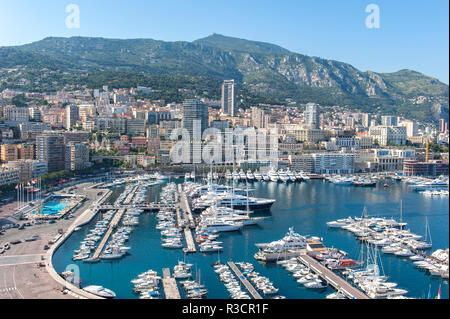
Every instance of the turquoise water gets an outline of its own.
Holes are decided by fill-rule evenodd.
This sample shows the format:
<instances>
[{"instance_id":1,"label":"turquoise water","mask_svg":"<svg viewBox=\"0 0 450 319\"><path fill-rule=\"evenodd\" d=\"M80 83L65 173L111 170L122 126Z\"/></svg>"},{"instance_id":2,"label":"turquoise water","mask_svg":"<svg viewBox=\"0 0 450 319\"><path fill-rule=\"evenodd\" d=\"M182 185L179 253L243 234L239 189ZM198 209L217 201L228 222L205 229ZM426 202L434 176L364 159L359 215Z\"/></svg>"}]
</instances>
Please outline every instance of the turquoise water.
<instances>
[{"instance_id":1,"label":"turquoise water","mask_svg":"<svg viewBox=\"0 0 450 319\"><path fill-rule=\"evenodd\" d=\"M42 211L43 214L48 215L54 215L58 213L63 209L70 203L67 202L48 202L44 204Z\"/></svg>"},{"instance_id":2,"label":"turquoise water","mask_svg":"<svg viewBox=\"0 0 450 319\"><path fill-rule=\"evenodd\" d=\"M297 283L291 275L283 268L274 264L264 264L258 262L252 257L257 250L254 244L260 242L267 242L280 239L292 225L295 231L303 235L313 235L322 237L326 246L333 246L348 252L351 258L358 259L361 249L360 244L351 233L341 230L329 230L325 222L351 216L360 216L366 205L369 215L400 218L400 200L403 200L403 219L412 231L419 234L425 234L425 219L427 215L433 242L433 250L449 247L449 206L448 198L425 197L415 192L408 191L405 184L394 181L389 181L390 188L383 189L383 182L373 188L364 188L334 185L325 181L317 180L308 182L287 184L269 182L261 183L251 183L249 187L255 189L255 195L261 197L275 198L277 201L260 225L247 227L240 232L222 233L219 239L223 244L224 249L220 256L221 261L233 260L252 262L258 272L271 279L279 290L279 294L292 298L308 299L315 298L323 298L333 291L331 287L320 291L307 289ZM140 215L140 225L132 233L126 245L132 247L129 255L120 260L89 264L71 261L72 254L89 230L89 225L73 235L56 251L53 262L58 273L64 271L69 264L79 265L82 285L99 284L115 291L119 298L138 298L133 293L130 281L146 270L152 269L162 273L162 268L174 266L178 260L184 260L182 251L163 249L160 245L160 234L155 228L157 221L153 213ZM426 298L431 284L431 296L435 297L441 284L441 298L448 298L448 282L428 275L424 272L418 270L409 260L385 254L382 258L384 272L401 288L407 289L409 297ZM228 298L228 293L210 265L218 259L218 254L209 255L197 253L187 255L187 261L196 265L201 273L201 280L209 290L208 298ZM149 199L154 201L160 190L159 186L149 190ZM245 183L237 186L245 187Z\"/></svg>"}]
</instances>

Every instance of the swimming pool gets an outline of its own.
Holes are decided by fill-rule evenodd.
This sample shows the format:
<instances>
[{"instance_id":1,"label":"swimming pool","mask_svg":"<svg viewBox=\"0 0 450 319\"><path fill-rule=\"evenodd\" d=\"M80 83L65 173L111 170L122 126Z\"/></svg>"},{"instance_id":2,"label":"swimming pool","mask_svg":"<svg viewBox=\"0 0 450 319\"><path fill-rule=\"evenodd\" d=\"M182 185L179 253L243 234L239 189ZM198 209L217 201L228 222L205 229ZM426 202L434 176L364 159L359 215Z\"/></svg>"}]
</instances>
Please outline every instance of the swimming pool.
<instances>
[{"instance_id":1,"label":"swimming pool","mask_svg":"<svg viewBox=\"0 0 450 319\"><path fill-rule=\"evenodd\" d=\"M49 202L45 203L42 210L42 214L47 215L54 215L58 213L63 209L70 203L67 202Z\"/></svg>"}]
</instances>

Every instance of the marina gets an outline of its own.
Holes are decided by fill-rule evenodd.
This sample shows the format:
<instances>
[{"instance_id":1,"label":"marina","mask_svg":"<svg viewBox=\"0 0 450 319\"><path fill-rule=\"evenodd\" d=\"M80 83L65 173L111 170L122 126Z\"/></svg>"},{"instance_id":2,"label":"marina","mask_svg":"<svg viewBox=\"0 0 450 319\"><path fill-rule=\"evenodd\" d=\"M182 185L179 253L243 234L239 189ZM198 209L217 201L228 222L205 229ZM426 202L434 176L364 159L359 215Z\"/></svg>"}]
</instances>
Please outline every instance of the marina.
<instances>
[{"instance_id":1,"label":"marina","mask_svg":"<svg viewBox=\"0 0 450 319\"><path fill-rule=\"evenodd\" d=\"M157 218L154 213L142 214L139 218L139 226L135 228L128 244L134 252L126 258L109 262L105 265L113 271L100 273L96 270L104 267L102 263L81 263L81 276L86 284L100 284L113 290L119 298L136 298L135 295L127 293L114 279L127 269L129 281L147 269L162 269L173 263L185 258L190 246L189 242L203 244L196 251L189 254L190 262L198 266L202 273L202 280L208 287L207 298L230 298L230 294L209 265L217 258L217 250L225 258L236 260L251 260L258 250L255 244L279 240L290 226L294 226L295 230L311 239L311 235L319 235L325 237L327 242L344 249L357 261L360 250L359 245L350 234L345 236L346 231L338 229L334 230L327 226L327 222L334 221L330 216L328 205L333 212L343 212L335 215L335 220L360 215L365 205L372 214L381 213L389 219L399 220L398 202L400 193L404 203L403 219L412 228L423 227L424 220L419 221L417 214L411 213L423 195L409 190L405 183L394 181L387 181L390 185L389 190L384 187L385 180L378 182L376 187L364 187L352 186L344 188L324 180L310 180L299 183L236 183L235 189L240 188L245 195L251 187L252 196L277 199L269 212L247 211L249 206L240 211L224 207L219 209L211 207L199 214L191 212L192 220L196 228L196 233L193 237L189 217L189 200L182 194L178 195L183 181L181 179L173 192L161 191L162 186L172 188L171 183L149 188L147 198L155 199L161 196L157 202L161 208L157 215L164 219ZM326 266L308 256L301 261L302 254L290 255L285 250L271 263L256 263L255 270L263 276L271 278L274 284L284 294L278 298L325 298L339 296L350 298L364 298L365 293L344 276L339 276ZM421 276L423 283L424 275L412 262L404 263L387 256L381 256L385 269L389 269L389 276L397 282L399 286L407 288L407 297L422 298L427 296L428 288L412 282L410 278ZM297 257L297 263L303 264L330 286L320 289L311 289L315 284L300 284L276 265L278 260L287 260ZM220 228L206 234L204 229L199 233L199 221L215 216L228 219L245 218L245 213L258 220L254 226L239 227L233 231L224 231ZM181 232L174 230L173 235L184 237L184 249L160 249L151 243L162 240L160 235L155 236L155 225L173 225L182 228ZM431 231L434 235L437 226L442 227L446 223L436 223L436 220L448 218L448 209L440 199L433 199L435 207L428 217ZM448 282L432 276L430 280L431 289L436 290L442 284L442 296L448 296ZM81 230L73 235L56 254L55 261L56 268L60 259L59 254L85 232ZM441 248L445 250L449 243L442 237L433 236L433 250ZM201 295L190 293L180 294L180 298L197 298ZM240 292L237 288L234 298L246 298L245 291ZM319 194L330 194L329 187L336 193L327 199ZM344 201L335 199L351 193L353 196ZM382 197L384 202L391 203L387 210L379 203ZM291 214L289 220L281 217L287 213ZM273 294L265 296L259 295L263 298L274 298ZM181 210L176 210L178 197ZM393 271L393 264L402 271ZM197 286L191 283L185 283L188 287ZM246 286L239 280L243 288L248 291ZM192 241L187 234L187 229L191 234ZM314 224L309 223L310 218L314 219ZM320 196L311 196L312 191ZM209 245L203 245L205 238ZM148 251L148 245L155 247ZM236 286L231 280L229 286ZM443 231L448 233L448 226ZM301 196L292 197L294 193ZM314 217L310 215L314 211Z\"/></svg>"}]
</instances>

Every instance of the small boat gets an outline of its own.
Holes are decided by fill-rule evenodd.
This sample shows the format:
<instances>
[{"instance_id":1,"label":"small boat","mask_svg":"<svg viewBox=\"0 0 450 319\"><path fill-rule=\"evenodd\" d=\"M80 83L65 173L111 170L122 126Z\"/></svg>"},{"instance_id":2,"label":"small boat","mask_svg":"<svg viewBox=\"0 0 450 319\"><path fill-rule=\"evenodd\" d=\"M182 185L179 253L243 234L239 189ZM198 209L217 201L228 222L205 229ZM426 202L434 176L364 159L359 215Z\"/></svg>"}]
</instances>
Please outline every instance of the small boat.
<instances>
[{"instance_id":1,"label":"small boat","mask_svg":"<svg viewBox=\"0 0 450 319\"><path fill-rule=\"evenodd\" d=\"M85 291L98 296L106 298L112 298L116 297L116 295L113 291L103 287L103 286L92 285L84 288L82 289Z\"/></svg>"}]
</instances>

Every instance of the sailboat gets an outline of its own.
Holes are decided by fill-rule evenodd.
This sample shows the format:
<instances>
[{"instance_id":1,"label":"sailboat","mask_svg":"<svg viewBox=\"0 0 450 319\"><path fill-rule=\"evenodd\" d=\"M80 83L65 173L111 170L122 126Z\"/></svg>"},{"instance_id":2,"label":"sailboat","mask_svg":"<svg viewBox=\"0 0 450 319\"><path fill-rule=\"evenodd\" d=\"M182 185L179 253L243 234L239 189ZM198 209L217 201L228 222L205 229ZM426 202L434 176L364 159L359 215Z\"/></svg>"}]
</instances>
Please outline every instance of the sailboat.
<instances>
[{"instance_id":1,"label":"sailboat","mask_svg":"<svg viewBox=\"0 0 450 319\"><path fill-rule=\"evenodd\" d=\"M423 250L428 249L432 247L431 233L429 228L428 219L426 216L425 231L425 237L424 241L414 241L411 243L411 247L416 250Z\"/></svg>"}]
</instances>

